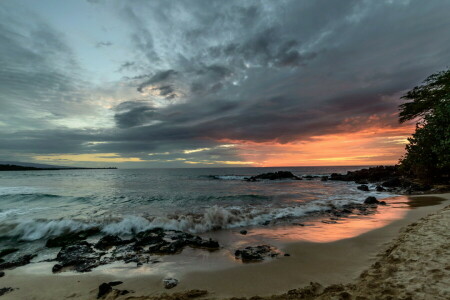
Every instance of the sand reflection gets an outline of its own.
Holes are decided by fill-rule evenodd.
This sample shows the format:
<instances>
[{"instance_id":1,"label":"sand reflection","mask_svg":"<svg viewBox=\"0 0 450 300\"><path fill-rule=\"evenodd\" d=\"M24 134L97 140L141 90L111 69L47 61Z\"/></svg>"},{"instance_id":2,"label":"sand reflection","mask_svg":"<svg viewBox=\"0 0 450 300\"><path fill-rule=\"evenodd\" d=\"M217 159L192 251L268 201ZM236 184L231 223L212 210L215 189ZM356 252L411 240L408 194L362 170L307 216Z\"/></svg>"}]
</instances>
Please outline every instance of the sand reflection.
<instances>
[{"instance_id":1,"label":"sand reflection","mask_svg":"<svg viewBox=\"0 0 450 300\"><path fill-rule=\"evenodd\" d=\"M386 207L380 206L375 214L364 216L351 216L347 218L338 219L335 224L326 224L321 222L321 220L306 222L304 226L288 226L269 228L257 228L253 229L250 235L262 239L277 240L281 242L293 242L302 241L322 243L326 243L355 237L375 229L383 227L397 220L404 218L410 208L404 206L396 207L388 206ZM407 197L403 197L404 202L408 201Z\"/></svg>"}]
</instances>

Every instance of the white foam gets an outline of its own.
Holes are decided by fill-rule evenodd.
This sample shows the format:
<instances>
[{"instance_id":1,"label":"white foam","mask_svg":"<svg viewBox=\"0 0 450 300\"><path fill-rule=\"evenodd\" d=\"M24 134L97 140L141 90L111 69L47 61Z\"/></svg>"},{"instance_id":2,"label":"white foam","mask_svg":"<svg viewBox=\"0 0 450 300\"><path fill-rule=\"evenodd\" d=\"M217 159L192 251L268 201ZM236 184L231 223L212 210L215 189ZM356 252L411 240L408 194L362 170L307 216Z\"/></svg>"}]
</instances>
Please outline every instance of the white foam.
<instances>
[{"instance_id":1,"label":"white foam","mask_svg":"<svg viewBox=\"0 0 450 300\"><path fill-rule=\"evenodd\" d=\"M20 240L27 241L31 241L60 235L66 232L74 232L91 228L96 226L92 224L71 220L59 220L43 221L29 220L27 221L19 222L14 228L7 233L7 236L14 237L19 237Z\"/></svg>"},{"instance_id":2,"label":"white foam","mask_svg":"<svg viewBox=\"0 0 450 300\"><path fill-rule=\"evenodd\" d=\"M243 180L250 177L251 176L234 175L215 175L214 178L222 180Z\"/></svg>"}]
</instances>

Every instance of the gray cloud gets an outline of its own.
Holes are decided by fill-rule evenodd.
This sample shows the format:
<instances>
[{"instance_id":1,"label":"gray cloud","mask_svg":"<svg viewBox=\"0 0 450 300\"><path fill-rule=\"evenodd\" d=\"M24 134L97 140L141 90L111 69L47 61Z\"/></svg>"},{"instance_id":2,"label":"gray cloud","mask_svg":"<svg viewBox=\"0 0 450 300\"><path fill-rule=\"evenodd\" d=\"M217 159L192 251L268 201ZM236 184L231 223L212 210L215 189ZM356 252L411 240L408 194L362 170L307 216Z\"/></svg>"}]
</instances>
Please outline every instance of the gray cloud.
<instances>
[{"instance_id":1,"label":"gray cloud","mask_svg":"<svg viewBox=\"0 0 450 300\"><path fill-rule=\"evenodd\" d=\"M215 148L225 139L259 142L277 141L283 143L308 139L320 135L364 130L370 116L379 115L379 125L396 127L397 98L401 93L419 83L428 75L446 67L450 58L450 4L439 1L387 1L365 2L348 0L336 2L324 1L240 1L100 2L91 7L115 13L126 33L121 36L130 45L126 56L115 57L113 69L128 75L114 84L108 83L108 90L112 94L125 87L129 88L107 106L114 128L85 128L81 131L53 126L48 122L55 118L82 117L94 111L93 106L102 102L89 94L93 88L83 78L76 54L65 41L64 36L49 25L37 19L32 26L4 13L0 21L0 90L2 120L7 126L0 127L2 150L41 153L67 153L112 152L149 159L148 152L171 152L157 157L163 159L185 158L230 160L238 159L237 148ZM211 148L187 155L182 149ZM100 35L96 40L106 40Z\"/></svg>"}]
</instances>

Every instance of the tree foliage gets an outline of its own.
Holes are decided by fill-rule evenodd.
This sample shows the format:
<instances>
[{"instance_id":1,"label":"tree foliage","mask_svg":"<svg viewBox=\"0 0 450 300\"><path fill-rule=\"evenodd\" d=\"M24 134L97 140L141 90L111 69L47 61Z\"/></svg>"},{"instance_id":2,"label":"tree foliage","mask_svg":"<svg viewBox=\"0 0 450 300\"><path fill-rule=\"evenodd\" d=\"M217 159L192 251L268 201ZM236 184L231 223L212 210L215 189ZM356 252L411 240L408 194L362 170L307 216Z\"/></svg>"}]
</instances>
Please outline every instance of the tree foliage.
<instances>
[{"instance_id":1,"label":"tree foliage","mask_svg":"<svg viewBox=\"0 0 450 300\"><path fill-rule=\"evenodd\" d=\"M424 81L422 85L414 87L411 91L407 92L401 99L412 100L412 101L400 105L400 122L402 123L406 121L411 120L417 117L423 117L433 112L434 108L438 106L441 103L450 103L450 70L446 70L437 73L430 76Z\"/></svg>"},{"instance_id":2,"label":"tree foliage","mask_svg":"<svg viewBox=\"0 0 450 300\"><path fill-rule=\"evenodd\" d=\"M403 97L414 101L400 105L400 122L410 120L420 116L422 117L416 125L416 130L412 137L408 139L409 143L406 147L406 153L400 162L401 169L405 175L417 178L427 182L439 182L448 183L450 179L450 85L450 69L430 76L426 80L423 85L414 88Z\"/></svg>"}]
</instances>

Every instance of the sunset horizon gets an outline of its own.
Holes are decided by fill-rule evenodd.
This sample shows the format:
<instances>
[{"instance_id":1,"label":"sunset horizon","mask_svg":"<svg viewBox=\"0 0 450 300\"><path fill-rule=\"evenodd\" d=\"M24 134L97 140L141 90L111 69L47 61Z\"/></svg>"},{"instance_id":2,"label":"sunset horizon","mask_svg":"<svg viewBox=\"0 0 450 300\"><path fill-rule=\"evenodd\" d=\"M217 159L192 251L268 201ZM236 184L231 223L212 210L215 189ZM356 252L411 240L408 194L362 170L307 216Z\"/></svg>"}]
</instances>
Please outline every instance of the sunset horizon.
<instances>
[{"instance_id":1,"label":"sunset horizon","mask_svg":"<svg viewBox=\"0 0 450 300\"><path fill-rule=\"evenodd\" d=\"M432 0L0 0L0 281L0 295L8 299L62 300L187 300L386 299L450 299L450 230L450 1Z\"/></svg>"}]
</instances>

